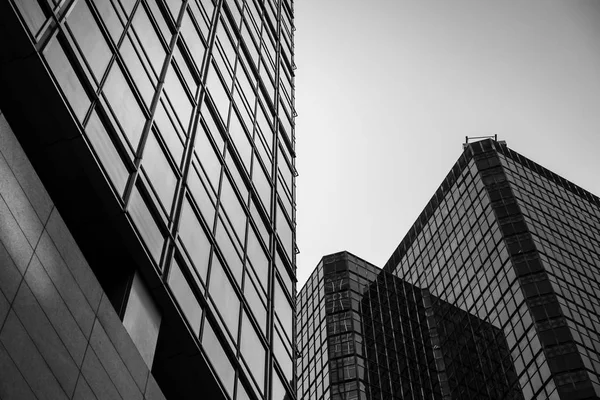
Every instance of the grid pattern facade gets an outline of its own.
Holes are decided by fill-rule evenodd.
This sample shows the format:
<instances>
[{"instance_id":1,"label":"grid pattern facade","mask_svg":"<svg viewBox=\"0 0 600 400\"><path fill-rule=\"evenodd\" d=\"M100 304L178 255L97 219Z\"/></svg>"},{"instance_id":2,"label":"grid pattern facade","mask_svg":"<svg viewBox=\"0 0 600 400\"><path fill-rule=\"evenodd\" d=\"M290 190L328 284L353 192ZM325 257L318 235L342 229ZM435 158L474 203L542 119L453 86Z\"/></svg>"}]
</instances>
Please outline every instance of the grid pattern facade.
<instances>
[{"instance_id":1,"label":"grid pattern facade","mask_svg":"<svg viewBox=\"0 0 600 400\"><path fill-rule=\"evenodd\" d=\"M399 399L442 399L442 395L438 370L434 357L434 342L430 330L435 331L435 325L428 318L426 304L429 300L428 293L388 273L382 272L365 293L361 302L361 310L364 335L363 344L366 363L366 399L376 400ZM439 368L441 373L444 368Z\"/></svg>"},{"instance_id":2,"label":"grid pattern facade","mask_svg":"<svg viewBox=\"0 0 600 400\"><path fill-rule=\"evenodd\" d=\"M295 398L294 368L295 222L293 7L292 0L184 0L51 0L9 1L8 8L28 32L29 39L95 158L111 188L114 197L129 220L156 271L176 302L228 398Z\"/></svg>"},{"instance_id":3,"label":"grid pattern facade","mask_svg":"<svg viewBox=\"0 0 600 400\"><path fill-rule=\"evenodd\" d=\"M428 290L420 289L383 270L365 294L362 301L362 313L364 336L364 353L367 360L366 385L368 399L376 400L399 399L483 399L496 400L523 399L520 389L510 384L517 379L503 332L489 323L431 295Z\"/></svg>"},{"instance_id":4,"label":"grid pattern facade","mask_svg":"<svg viewBox=\"0 0 600 400\"><path fill-rule=\"evenodd\" d=\"M551 287L573 340L565 339L565 344L559 345L562 354L570 354L569 369L584 371L582 381L587 373L592 383L596 395L600 395L600 344L599 333L600 291L598 276L598 269L600 265L600 201L592 196L582 196L566 187L562 179L514 153L506 151L506 155L500 154L498 156L532 237L536 249L545 271L545 278L551 283ZM569 386L574 377L565 371L557 379L565 386Z\"/></svg>"},{"instance_id":5,"label":"grid pattern facade","mask_svg":"<svg viewBox=\"0 0 600 400\"><path fill-rule=\"evenodd\" d=\"M366 373L361 312L361 300L364 292L380 271L378 268L346 252L341 252L324 257L300 292L297 301L298 319L297 317L298 347L299 353L297 361L298 379L298 398L315 400L328 399L341 400L366 399L365 373Z\"/></svg>"},{"instance_id":6,"label":"grid pattern facade","mask_svg":"<svg viewBox=\"0 0 600 400\"><path fill-rule=\"evenodd\" d=\"M574 340L560 306L569 297L584 292L590 308L577 304L575 321L589 318L587 310L593 308L594 286L587 280L583 290L571 291L553 276L548 274L547 260L553 259L557 269L570 276L593 276L595 258L590 255L598 253L597 240L597 209L595 197L536 165L528 161L499 143L488 140L467 145L463 154L384 268L409 282L429 289L433 295L491 324L502 331L507 341L515 374L506 374L508 388L521 388L525 399L597 399L588 374L595 375L593 364L595 351L594 343L586 333L595 320L577 325L584 334ZM592 231L578 248L588 266L583 262L576 266L564 260L570 241L564 240L577 229L580 233L585 225ZM531 232L545 230L557 232L545 247L535 248L542 239ZM546 182L539 185L531 169L542 172L546 176L554 176L556 188ZM553 286L561 286L570 293L564 297L557 296ZM587 372L580 360L580 352L588 357ZM501 153L514 161L503 161L512 171L502 166ZM582 208L588 213L565 211ZM558 199L550 210L550 192L553 200ZM520 179L518 186L513 185L517 175ZM586 352L578 351L580 342Z\"/></svg>"},{"instance_id":7,"label":"grid pattern facade","mask_svg":"<svg viewBox=\"0 0 600 400\"><path fill-rule=\"evenodd\" d=\"M499 328L442 300L388 272L380 270L346 252L324 256L301 291L298 300L298 314L299 349L298 364L299 376L298 397L303 399L350 400L434 399L445 400L455 399L522 400L523 396L516 382L517 378L505 336Z\"/></svg>"}]
</instances>

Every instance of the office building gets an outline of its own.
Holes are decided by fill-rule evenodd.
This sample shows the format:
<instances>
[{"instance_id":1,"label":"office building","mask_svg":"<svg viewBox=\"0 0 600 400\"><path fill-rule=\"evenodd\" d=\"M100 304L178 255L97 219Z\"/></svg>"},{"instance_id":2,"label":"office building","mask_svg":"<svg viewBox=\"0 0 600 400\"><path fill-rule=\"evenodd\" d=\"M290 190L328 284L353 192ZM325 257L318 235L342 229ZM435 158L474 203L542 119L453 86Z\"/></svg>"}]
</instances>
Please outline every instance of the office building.
<instances>
[{"instance_id":1,"label":"office building","mask_svg":"<svg viewBox=\"0 0 600 400\"><path fill-rule=\"evenodd\" d=\"M298 358L298 397L305 399L546 399L600 399L600 345L599 333L600 292L598 274L600 266L600 202L599 198L508 148L505 143L488 139L465 145L463 153L380 273L374 266L344 252L324 257L300 292L297 304Z\"/></svg>"},{"instance_id":2,"label":"office building","mask_svg":"<svg viewBox=\"0 0 600 400\"><path fill-rule=\"evenodd\" d=\"M429 294L428 290L419 288L347 252L342 252L324 256L298 295L298 349L300 353L297 361L298 379L298 398L312 400L445 399L523 399L503 333L492 325Z\"/></svg>"},{"instance_id":3,"label":"office building","mask_svg":"<svg viewBox=\"0 0 600 400\"><path fill-rule=\"evenodd\" d=\"M520 387L526 399L599 399L600 345L599 332L600 292L598 275L600 264L600 199L579 187L508 148L505 143L487 139L466 145L463 153L383 269L410 283L429 290L431 294L493 325L504 333Z\"/></svg>"},{"instance_id":4,"label":"office building","mask_svg":"<svg viewBox=\"0 0 600 400\"><path fill-rule=\"evenodd\" d=\"M294 399L295 206L293 7L292 0L7 0L0 3L0 163L1 178L0 350L0 398L192 399L201 396L212 399Z\"/></svg>"}]
</instances>

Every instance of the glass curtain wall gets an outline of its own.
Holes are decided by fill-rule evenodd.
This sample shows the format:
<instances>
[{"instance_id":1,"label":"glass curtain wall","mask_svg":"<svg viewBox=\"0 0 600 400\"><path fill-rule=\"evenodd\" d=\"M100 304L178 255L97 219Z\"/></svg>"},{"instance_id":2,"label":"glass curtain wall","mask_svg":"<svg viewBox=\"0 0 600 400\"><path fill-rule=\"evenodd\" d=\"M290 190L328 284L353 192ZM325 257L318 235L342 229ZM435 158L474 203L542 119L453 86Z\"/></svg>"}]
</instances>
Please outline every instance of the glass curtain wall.
<instances>
[{"instance_id":1,"label":"glass curtain wall","mask_svg":"<svg viewBox=\"0 0 600 400\"><path fill-rule=\"evenodd\" d=\"M10 0L89 145L146 251L180 307L191 330L201 344L228 397L232 398L295 398L294 364L295 228L295 142L294 121L293 0L66 0Z\"/></svg>"}]
</instances>

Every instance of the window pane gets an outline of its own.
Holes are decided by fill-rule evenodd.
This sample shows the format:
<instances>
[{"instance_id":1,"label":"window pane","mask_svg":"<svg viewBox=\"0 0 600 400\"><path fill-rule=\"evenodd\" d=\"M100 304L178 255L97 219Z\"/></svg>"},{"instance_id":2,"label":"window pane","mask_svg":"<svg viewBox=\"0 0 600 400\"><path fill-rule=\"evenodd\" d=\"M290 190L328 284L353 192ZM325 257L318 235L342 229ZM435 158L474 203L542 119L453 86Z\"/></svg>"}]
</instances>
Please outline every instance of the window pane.
<instances>
[{"instance_id":1,"label":"window pane","mask_svg":"<svg viewBox=\"0 0 600 400\"><path fill-rule=\"evenodd\" d=\"M137 147L146 119L126 80L125 79L122 72L117 64L113 64L112 68L104 87L104 93L112 109L131 145L135 151Z\"/></svg>"},{"instance_id":2,"label":"window pane","mask_svg":"<svg viewBox=\"0 0 600 400\"><path fill-rule=\"evenodd\" d=\"M222 183L221 194L221 203L226 212L230 222L241 242L243 242L245 235L246 215L241 205L227 176L225 176Z\"/></svg>"},{"instance_id":3,"label":"window pane","mask_svg":"<svg viewBox=\"0 0 600 400\"><path fill-rule=\"evenodd\" d=\"M285 250L289 259L292 260L293 250L292 233L292 229L283 212L278 202L277 203L277 215L276 220L277 232L283 244Z\"/></svg>"},{"instance_id":4,"label":"window pane","mask_svg":"<svg viewBox=\"0 0 600 400\"><path fill-rule=\"evenodd\" d=\"M157 76L159 76L165 59L166 53L164 48L144 8L140 6L137 9L133 21L133 26L140 41Z\"/></svg>"},{"instance_id":5,"label":"window pane","mask_svg":"<svg viewBox=\"0 0 600 400\"><path fill-rule=\"evenodd\" d=\"M179 265L175 259L173 260L169 274L168 283L178 303L196 335L199 335L200 322L202 315L202 310L187 280L183 274Z\"/></svg>"},{"instance_id":6,"label":"window pane","mask_svg":"<svg viewBox=\"0 0 600 400\"><path fill-rule=\"evenodd\" d=\"M234 339L234 342L237 342L237 335L239 316L240 302L234 290L230 281L227 277L223 268L217 258L213 256L209 286L209 293L215 304L219 313L221 315Z\"/></svg>"},{"instance_id":7,"label":"window pane","mask_svg":"<svg viewBox=\"0 0 600 400\"><path fill-rule=\"evenodd\" d=\"M208 358L226 390L230 396L233 396L233 391L235 372L227 356L210 323L205 323L202 341L202 346Z\"/></svg>"},{"instance_id":8,"label":"window pane","mask_svg":"<svg viewBox=\"0 0 600 400\"><path fill-rule=\"evenodd\" d=\"M206 235L188 201L186 197L182 209L179 231L179 238L185 247L190 258L195 267L198 274L204 282L206 277L210 252L210 244Z\"/></svg>"},{"instance_id":9,"label":"window pane","mask_svg":"<svg viewBox=\"0 0 600 400\"><path fill-rule=\"evenodd\" d=\"M268 284L269 268L269 261L253 229L249 229L248 233L247 254L251 264L254 269L261 284L266 288Z\"/></svg>"},{"instance_id":10,"label":"window pane","mask_svg":"<svg viewBox=\"0 0 600 400\"><path fill-rule=\"evenodd\" d=\"M213 188L218 188L221 169L221 163L215 152L213 147L208 138L204 129L199 129L196 136L196 140L194 148L196 154Z\"/></svg>"},{"instance_id":11,"label":"window pane","mask_svg":"<svg viewBox=\"0 0 600 400\"><path fill-rule=\"evenodd\" d=\"M266 319L267 317L266 308L257 289L252 281L247 278L245 282L244 292L244 296L249 304L250 308L256 319L262 332L266 335Z\"/></svg>"},{"instance_id":12,"label":"window pane","mask_svg":"<svg viewBox=\"0 0 600 400\"><path fill-rule=\"evenodd\" d=\"M268 213L270 209L271 199L271 185L260 164L256 160L253 167L252 180L255 186L261 200L265 209Z\"/></svg>"},{"instance_id":13,"label":"window pane","mask_svg":"<svg viewBox=\"0 0 600 400\"><path fill-rule=\"evenodd\" d=\"M183 19L181 27L181 34L196 65L198 69L200 69L205 50L205 46L200 37L198 31L194 25L187 11Z\"/></svg>"},{"instance_id":14,"label":"window pane","mask_svg":"<svg viewBox=\"0 0 600 400\"><path fill-rule=\"evenodd\" d=\"M235 110L232 110L230 118L229 128L229 132L236 148L244 165L249 172L250 170L250 165L252 154L252 148L250 142L239 118Z\"/></svg>"},{"instance_id":15,"label":"window pane","mask_svg":"<svg viewBox=\"0 0 600 400\"><path fill-rule=\"evenodd\" d=\"M16 2L18 8L23 18L27 24L31 32L34 36L38 32L41 27L46 20L46 18L37 0L21 0Z\"/></svg>"},{"instance_id":16,"label":"window pane","mask_svg":"<svg viewBox=\"0 0 600 400\"><path fill-rule=\"evenodd\" d=\"M111 52L102 34L85 1L79 0L68 16L67 23L76 40L92 71L99 81L102 77L106 69L111 56Z\"/></svg>"},{"instance_id":17,"label":"window pane","mask_svg":"<svg viewBox=\"0 0 600 400\"><path fill-rule=\"evenodd\" d=\"M179 168L183 154L183 145L179 135L165 109L161 100L156 108L154 119L155 124L160 132L162 137L165 141L173 158L174 158Z\"/></svg>"},{"instance_id":18,"label":"window pane","mask_svg":"<svg viewBox=\"0 0 600 400\"><path fill-rule=\"evenodd\" d=\"M102 164L102 166L106 171L117 191L121 195L125 188L129 174L125 165L108 134L102 122L94 109L91 115L86 128L86 134L98 156Z\"/></svg>"},{"instance_id":19,"label":"window pane","mask_svg":"<svg viewBox=\"0 0 600 400\"><path fill-rule=\"evenodd\" d=\"M287 297L285 296L282 288L278 280L275 280L275 311L283 327L288 338L292 338L293 314L292 307L289 302Z\"/></svg>"},{"instance_id":20,"label":"window pane","mask_svg":"<svg viewBox=\"0 0 600 400\"><path fill-rule=\"evenodd\" d=\"M220 115L223 122L226 123L228 115L229 104L230 100L226 90L223 86L219 77L216 71L214 63L212 63L208 74L206 86L210 95L210 96L213 101L216 111Z\"/></svg>"},{"instance_id":21,"label":"window pane","mask_svg":"<svg viewBox=\"0 0 600 400\"><path fill-rule=\"evenodd\" d=\"M151 103L155 92L155 88L153 84L154 78L150 79L137 54L131 41L129 36L126 36L120 48L120 53L130 74L136 85L147 108L150 109Z\"/></svg>"},{"instance_id":22,"label":"window pane","mask_svg":"<svg viewBox=\"0 0 600 400\"><path fill-rule=\"evenodd\" d=\"M177 179L167 159L154 134L150 131L143 155L143 167L149 178L160 199L168 213L170 212L175 190L177 183Z\"/></svg>"},{"instance_id":23,"label":"window pane","mask_svg":"<svg viewBox=\"0 0 600 400\"><path fill-rule=\"evenodd\" d=\"M285 388L282 383L280 378L276 371L273 368L272 373L272 378L273 376L272 383L273 383L272 388L272 399L275 400L285 400L289 398L290 398L287 394Z\"/></svg>"},{"instance_id":24,"label":"window pane","mask_svg":"<svg viewBox=\"0 0 600 400\"><path fill-rule=\"evenodd\" d=\"M262 393L264 390L265 366L265 350L263 345L245 312L243 314L242 330L241 339L241 351L244 359L255 379Z\"/></svg>"},{"instance_id":25,"label":"window pane","mask_svg":"<svg viewBox=\"0 0 600 400\"><path fill-rule=\"evenodd\" d=\"M188 130L189 121L192 110L192 105L190 99L185 91L179 78L175 72L172 64L167 72L165 80L165 91L177 116L179 119L180 123L184 130Z\"/></svg>"},{"instance_id":26,"label":"window pane","mask_svg":"<svg viewBox=\"0 0 600 400\"><path fill-rule=\"evenodd\" d=\"M216 234L217 243L230 270L233 274L238 284L241 285L242 271L242 263L238 254L220 218L218 220Z\"/></svg>"},{"instance_id":27,"label":"window pane","mask_svg":"<svg viewBox=\"0 0 600 400\"><path fill-rule=\"evenodd\" d=\"M51 70L64 94L72 108L75 115L80 121L82 121L90 105L90 101L83 87L62 47L57 37L54 37L48 45L44 52L45 57Z\"/></svg>"},{"instance_id":28,"label":"window pane","mask_svg":"<svg viewBox=\"0 0 600 400\"><path fill-rule=\"evenodd\" d=\"M214 222L215 207L200 177L198 167L195 160L188 176L187 183L190 191L200 210L204 219L209 227L212 227Z\"/></svg>"},{"instance_id":29,"label":"window pane","mask_svg":"<svg viewBox=\"0 0 600 400\"><path fill-rule=\"evenodd\" d=\"M275 355L286 376L287 380L290 381L293 379L293 364L291 358L284 345L283 340L280 335L276 328L273 343L273 347Z\"/></svg>"},{"instance_id":30,"label":"window pane","mask_svg":"<svg viewBox=\"0 0 600 400\"><path fill-rule=\"evenodd\" d=\"M123 26L113 6L111 1L103 0L93 0L95 6L102 19L108 30L111 37L115 43L117 43L123 31Z\"/></svg>"},{"instance_id":31,"label":"window pane","mask_svg":"<svg viewBox=\"0 0 600 400\"><path fill-rule=\"evenodd\" d=\"M128 206L128 210L134 223L147 246L155 262L159 262L163 246L164 238L155 221L137 188L134 189L131 195L130 202Z\"/></svg>"}]
</instances>

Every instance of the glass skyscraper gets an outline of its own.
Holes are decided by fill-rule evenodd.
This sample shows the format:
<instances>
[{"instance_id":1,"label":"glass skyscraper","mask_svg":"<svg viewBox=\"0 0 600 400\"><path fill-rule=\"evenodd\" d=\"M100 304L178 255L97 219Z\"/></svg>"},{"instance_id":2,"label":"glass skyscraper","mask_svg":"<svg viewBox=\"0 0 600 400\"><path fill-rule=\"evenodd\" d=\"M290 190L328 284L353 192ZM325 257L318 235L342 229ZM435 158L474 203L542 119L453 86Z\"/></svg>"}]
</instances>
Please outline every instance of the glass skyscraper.
<instances>
[{"instance_id":1,"label":"glass skyscraper","mask_svg":"<svg viewBox=\"0 0 600 400\"><path fill-rule=\"evenodd\" d=\"M294 310L296 262L293 1L282 0L6 0L0 6L0 110L3 122L1 135L18 140L27 163L57 209L93 274L88 279L99 283L99 296L109 301L166 398L278 399L295 399L295 369ZM36 394L37 381L23 372L27 366L16 361L16 349L6 344L7 363L23 374L25 383ZM68 399L81 387L72 388L64 372L41 354ZM82 379L97 399L114 398L94 388L94 373L82 370ZM124 388L117 373L111 380L121 398L136 398ZM99 349L94 352L109 376L116 360L99 358ZM79 368L89 359L70 356L64 362ZM12 306L8 308L22 324L27 314ZM27 194L28 183L20 183L30 203L36 205L35 194ZM68 272L87 295L78 272ZM36 300L44 306L46 300L39 292ZM49 319L49 326L61 325L60 320ZM45 343L31 336L38 349ZM110 338L113 333L105 322L104 329ZM142 396L146 385L136 382ZM4 293L9 305L14 295ZM5 244L15 235L8 231ZM47 215L38 213L41 225Z\"/></svg>"},{"instance_id":2,"label":"glass skyscraper","mask_svg":"<svg viewBox=\"0 0 600 400\"><path fill-rule=\"evenodd\" d=\"M463 153L409 232L384 266L384 270L422 288L426 288L435 296L491 324L504 333L519 384L526 399L597 399L600 395L599 374L600 370L599 341L600 291L598 276L600 261L600 199L588 192L510 149L502 142L488 139L466 145Z\"/></svg>"},{"instance_id":3,"label":"glass skyscraper","mask_svg":"<svg viewBox=\"0 0 600 400\"><path fill-rule=\"evenodd\" d=\"M300 358L298 362L298 396L307 399L578 399L600 399L599 371L600 291L598 276L600 264L600 199L508 148L505 143L487 139L465 145L463 153L380 273L374 266L345 253L325 257L300 292L297 305ZM330 264L328 271L345 271L345 282L327 290L325 266ZM329 323L343 317L345 330L338 340ZM331 352L332 345L343 341L342 353ZM327 308L331 298L340 310ZM353 284L352 276L363 276L363 280Z\"/></svg>"}]
</instances>

